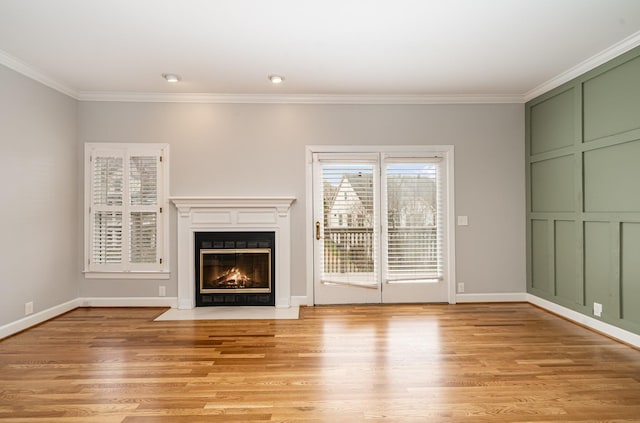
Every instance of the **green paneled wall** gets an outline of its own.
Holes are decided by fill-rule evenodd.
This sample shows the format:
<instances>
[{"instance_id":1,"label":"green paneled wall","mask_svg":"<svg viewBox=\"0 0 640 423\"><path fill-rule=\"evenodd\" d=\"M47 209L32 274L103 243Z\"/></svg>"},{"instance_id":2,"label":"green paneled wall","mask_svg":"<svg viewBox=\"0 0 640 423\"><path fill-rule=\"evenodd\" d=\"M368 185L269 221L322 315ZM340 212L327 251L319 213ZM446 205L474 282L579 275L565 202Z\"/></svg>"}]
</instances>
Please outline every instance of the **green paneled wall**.
<instances>
[{"instance_id":1,"label":"green paneled wall","mask_svg":"<svg viewBox=\"0 0 640 423\"><path fill-rule=\"evenodd\" d=\"M573 194L575 190L574 175L574 158L572 155L548 159L537 162L531 164L531 210L538 212L569 212L574 210L574 201Z\"/></svg>"},{"instance_id":2,"label":"green paneled wall","mask_svg":"<svg viewBox=\"0 0 640 423\"><path fill-rule=\"evenodd\" d=\"M623 223L621 230L622 249L621 250L621 290L622 304L621 317L637 325L640 325L640 258L637 253L640 252L640 223Z\"/></svg>"},{"instance_id":3,"label":"green paneled wall","mask_svg":"<svg viewBox=\"0 0 640 423\"><path fill-rule=\"evenodd\" d=\"M588 212L640 212L640 141L636 140L631 142L623 143L584 152L584 196L585 200L584 209ZM637 109L640 114L640 104Z\"/></svg>"},{"instance_id":4,"label":"green paneled wall","mask_svg":"<svg viewBox=\"0 0 640 423\"><path fill-rule=\"evenodd\" d=\"M574 136L573 113L574 100L573 87L571 89L556 95L531 107L531 143L530 154L537 154L558 149L564 147L570 147L573 143Z\"/></svg>"},{"instance_id":5,"label":"green paneled wall","mask_svg":"<svg viewBox=\"0 0 640 423\"><path fill-rule=\"evenodd\" d=\"M640 48L636 48L597 68L527 103L526 107L527 197L527 267L528 291L535 295L622 328L640 334ZM603 304L602 317L593 316L593 302Z\"/></svg>"},{"instance_id":6,"label":"green paneled wall","mask_svg":"<svg viewBox=\"0 0 640 423\"><path fill-rule=\"evenodd\" d=\"M603 312L608 313L613 304L609 289L609 285L611 274L610 233L610 224L607 222L584 222L584 256L585 266L584 271L586 304L591 305L595 302L603 304Z\"/></svg>"},{"instance_id":7,"label":"green paneled wall","mask_svg":"<svg viewBox=\"0 0 640 423\"><path fill-rule=\"evenodd\" d=\"M627 131L640 128L640 122L638 118L638 111L640 107L640 85L637 81L640 74L640 57L622 63L604 72L597 74L592 78L584 82L583 86L584 106L584 141L591 141L604 137L621 133Z\"/></svg>"},{"instance_id":8,"label":"green paneled wall","mask_svg":"<svg viewBox=\"0 0 640 423\"><path fill-rule=\"evenodd\" d=\"M532 252L531 256L532 266L532 285L535 289L550 293L552 292L552 288L549 276L549 251L547 245L549 241L548 234L548 222L545 220L533 220L531 223L531 240Z\"/></svg>"},{"instance_id":9,"label":"green paneled wall","mask_svg":"<svg viewBox=\"0 0 640 423\"><path fill-rule=\"evenodd\" d=\"M579 294L577 287L577 273L576 269L577 263L576 234L576 224L572 221L566 221L558 220L555 222L554 239L555 287L555 294L562 299L571 303L576 303L580 301ZM553 294L553 292L548 293Z\"/></svg>"}]
</instances>

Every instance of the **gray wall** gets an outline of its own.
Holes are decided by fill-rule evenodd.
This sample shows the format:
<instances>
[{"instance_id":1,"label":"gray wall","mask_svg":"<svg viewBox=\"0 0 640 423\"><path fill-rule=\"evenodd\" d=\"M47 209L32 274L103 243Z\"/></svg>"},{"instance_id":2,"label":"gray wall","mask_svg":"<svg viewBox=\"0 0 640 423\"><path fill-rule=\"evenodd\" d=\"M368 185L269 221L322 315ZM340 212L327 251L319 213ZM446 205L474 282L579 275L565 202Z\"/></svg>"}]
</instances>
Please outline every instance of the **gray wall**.
<instances>
[{"instance_id":1,"label":"gray wall","mask_svg":"<svg viewBox=\"0 0 640 423\"><path fill-rule=\"evenodd\" d=\"M456 207L458 215L469 215L470 226L456 228L458 282L465 282L467 293L525 292L525 182L522 170L524 165L524 106L518 104L496 105L280 105L79 102L77 156L81 154L84 142L158 142L170 144L170 169L171 195L245 195L249 196L290 195L297 197L292 210L292 295L306 295L305 215L305 146L321 144L364 145L392 145L455 144ZM167 296L177 296L175 234L175 211L171 209L172 277L170 281L80 279L80 295L84 297L109 296L157 296L159 285L167 285ZM82 164L78 162L78 191L82 183ZM75 255L82 256L81 237ZM77 197L77 211L82 211L82 199ZM82 223L78 221L76 230L80 232Z\"/></svg>"},{"instance_id":2,"label":"gray wall","mask_svg":"<svg viewBox=\"0 0 640 423\"><path fill-rule=\"evenodd\" d=\"M298 199L292 210L293 242L292 294L306 296L305 208L305 146L310 144L385 145L455 144L457 215L469 215L470 227L457 227L457 281L466 283L466 293L524 292L525 286L525 235L523 105L417 105L413 106L319 105L245 105L78 102L0 65L0 178L1 217L0 258L0 326L24 318L24 304L33 300L35 313L80 297L155 297L160 285L167 285L167 296L176 296L175 211L171 209L172 277L169 281L85 279L81 272L83 256L83 147L85 142L165 142L171 145L170 181L172 195L295 195Z\"/></svg>"},{"instance_id":3,"label":"gray wall","mask_svg":"<svg viewBox=\"0 0 640 423\"><path fill-rule=\"evenodd\" d=\"M77 206L79 196L76 171L79 161L77 154L76 121L77 101L0 65L0 198L2 205L0 212L0 319L0 326L24 318L24 303L33 301L35 313L63 303L78 297L78 277L80 273L80 257L77 253L77 237L81 229Z\"/></svg>"},{"instance_id":4,"label":"gray wall","mask_svg":"<svg viewBox=\"0 0 640 423\"><path fill-rule=\"evenodd\" d=\"M638 259L640 248L640 81L640 47L629 52L527 103L526 110L527 121L528 229L528 292L587 315L640 334L640 267ZM599 318L593 314L594 303L602 304L604 310Z\"/></svg>"}]
</instances>

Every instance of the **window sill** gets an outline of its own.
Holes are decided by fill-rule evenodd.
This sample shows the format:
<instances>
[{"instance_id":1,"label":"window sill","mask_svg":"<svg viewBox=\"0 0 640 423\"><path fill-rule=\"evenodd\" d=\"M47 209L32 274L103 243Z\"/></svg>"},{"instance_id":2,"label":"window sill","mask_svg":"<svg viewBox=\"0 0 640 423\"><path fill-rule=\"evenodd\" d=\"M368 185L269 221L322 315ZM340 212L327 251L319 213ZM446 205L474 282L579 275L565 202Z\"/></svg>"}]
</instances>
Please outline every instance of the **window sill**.
<instances>
[{"instance_id":1,"label":"window sill","mask_svg":"<svg viewBox=\"0 0 640 423\"><path fill-rule=\"evenodd\" d=\"M165 280L170 278L170 272L166 271L123 271L115 272L93 271L85 271L83 273L86 279L161 279Z\"/></svg>"}]
</instances>

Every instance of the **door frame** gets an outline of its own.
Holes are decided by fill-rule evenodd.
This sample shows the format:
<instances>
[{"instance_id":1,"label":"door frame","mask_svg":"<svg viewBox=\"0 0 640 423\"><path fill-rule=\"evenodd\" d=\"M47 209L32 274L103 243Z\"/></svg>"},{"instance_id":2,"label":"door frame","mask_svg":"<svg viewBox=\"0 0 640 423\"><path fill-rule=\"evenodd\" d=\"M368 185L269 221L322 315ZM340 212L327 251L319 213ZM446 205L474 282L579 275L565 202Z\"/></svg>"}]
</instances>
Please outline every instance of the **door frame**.
<instances>
[{"instance_id":1,"label":"door frame","mask_svg":"<svg viewBox=\"0 0 640 423\"><path fill-rule=\"evenodd\" d=\"M448 304L456 304L455 247L455 202L454 163L454 145L402 145L398 146L388 145L306 145L305 152L306 186L305 190L306 210L305 221L306 227L305 231L306 265L306 297L308 306L315 306L314 291L314 235L313 178L313 153L405 153L414 152L423 154L430 153L442 155L446 161L446 178L447 182L446 193L446 214L447 218L446 229L448 239L446 247L447 262L445 268L447 276L448 291Z\"/></svg>"}]
</instances>

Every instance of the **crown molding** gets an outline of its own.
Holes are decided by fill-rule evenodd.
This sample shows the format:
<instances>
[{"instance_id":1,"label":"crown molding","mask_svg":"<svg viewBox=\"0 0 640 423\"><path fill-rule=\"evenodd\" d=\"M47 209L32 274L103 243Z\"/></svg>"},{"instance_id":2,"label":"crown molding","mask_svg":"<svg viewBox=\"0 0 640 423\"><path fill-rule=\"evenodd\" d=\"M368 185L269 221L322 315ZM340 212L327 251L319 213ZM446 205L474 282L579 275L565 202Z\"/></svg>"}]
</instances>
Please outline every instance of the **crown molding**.
<instances>
[{"instance_id":1,"label":"crown molding","mask_svg":"<svg viewBox=\"0 0 640 423\"><path fill-rule=\"evenodd\" d=\"M83 101L145 102L200 103L273 104L340 104L351 105L362 104L385 105L460 104L515 103L524 103L523 97L517 94L505 95L465 95L461 94L447 95L351 95L329 94L284 94L280 95L262 94L219 94L197 93L148 93L126 92L98 92L84 91L78 93L78 100Z\"/></svg>"},{"instance_id":2,"label":"crown molding","mask_svg":"<svg viewBox=\"0 0 640 423\"><path fill-rule=\"evenodd\" d=\"M476 94L472 95L458 94L428 95L352 95L330 94L283 94L279 95L265 94L226 94L204 93L159 93L88 91L79 91L64 84L50 77L43 72L0 49L0 64L9 68L48 87L80 101L144 102L195 103L244 104L336 104L355 105L359 104L386 105L398 105L459 104L518 103L524 103L523 97L518 94L498 95L488 94Z\"/></svg>"},{"instance_id":3,"label":"crown molding","mask_svg":"<svg viewBox=\"0 0 640 423\"><path fill-rule=\"evenodd\" d=\"M630 36L604 50L573 67L547 81L527 92L523 96L524 102L529 101L575 78L580 76L589 71L607 62L612 59L621 55L640 45L640 30Z\"/></svg>"},{"instance_id":4,"label":"crown molding","mask_svg":"<svg viewBox=\"0 0 640 423\"><path fill-rule=\"evenodd\" d=\"M1 50L0 51L0 65L3 65L19 73L61 93L78 100L78 91L54 79L32 66Z\"/></svg>"},{"instance_id":5,"label":"crown molding","mask_svg":"<svg viewBox=\"0 0 640 423\"><path fill-rule=\"evenodd\" d=\"M204 93L159 93L79 91L58 81L32 66L0 49L0 64L66 95L80 101L147 102L242 104L311 104L378 105L406 105L524 103L533 99L583 74L640 45L640 30L630 36L523 94L468 94L418 95L351 95L329 94L284 94L280 95L262 94L226 94Z\"/></svg>"}]
</instances>

